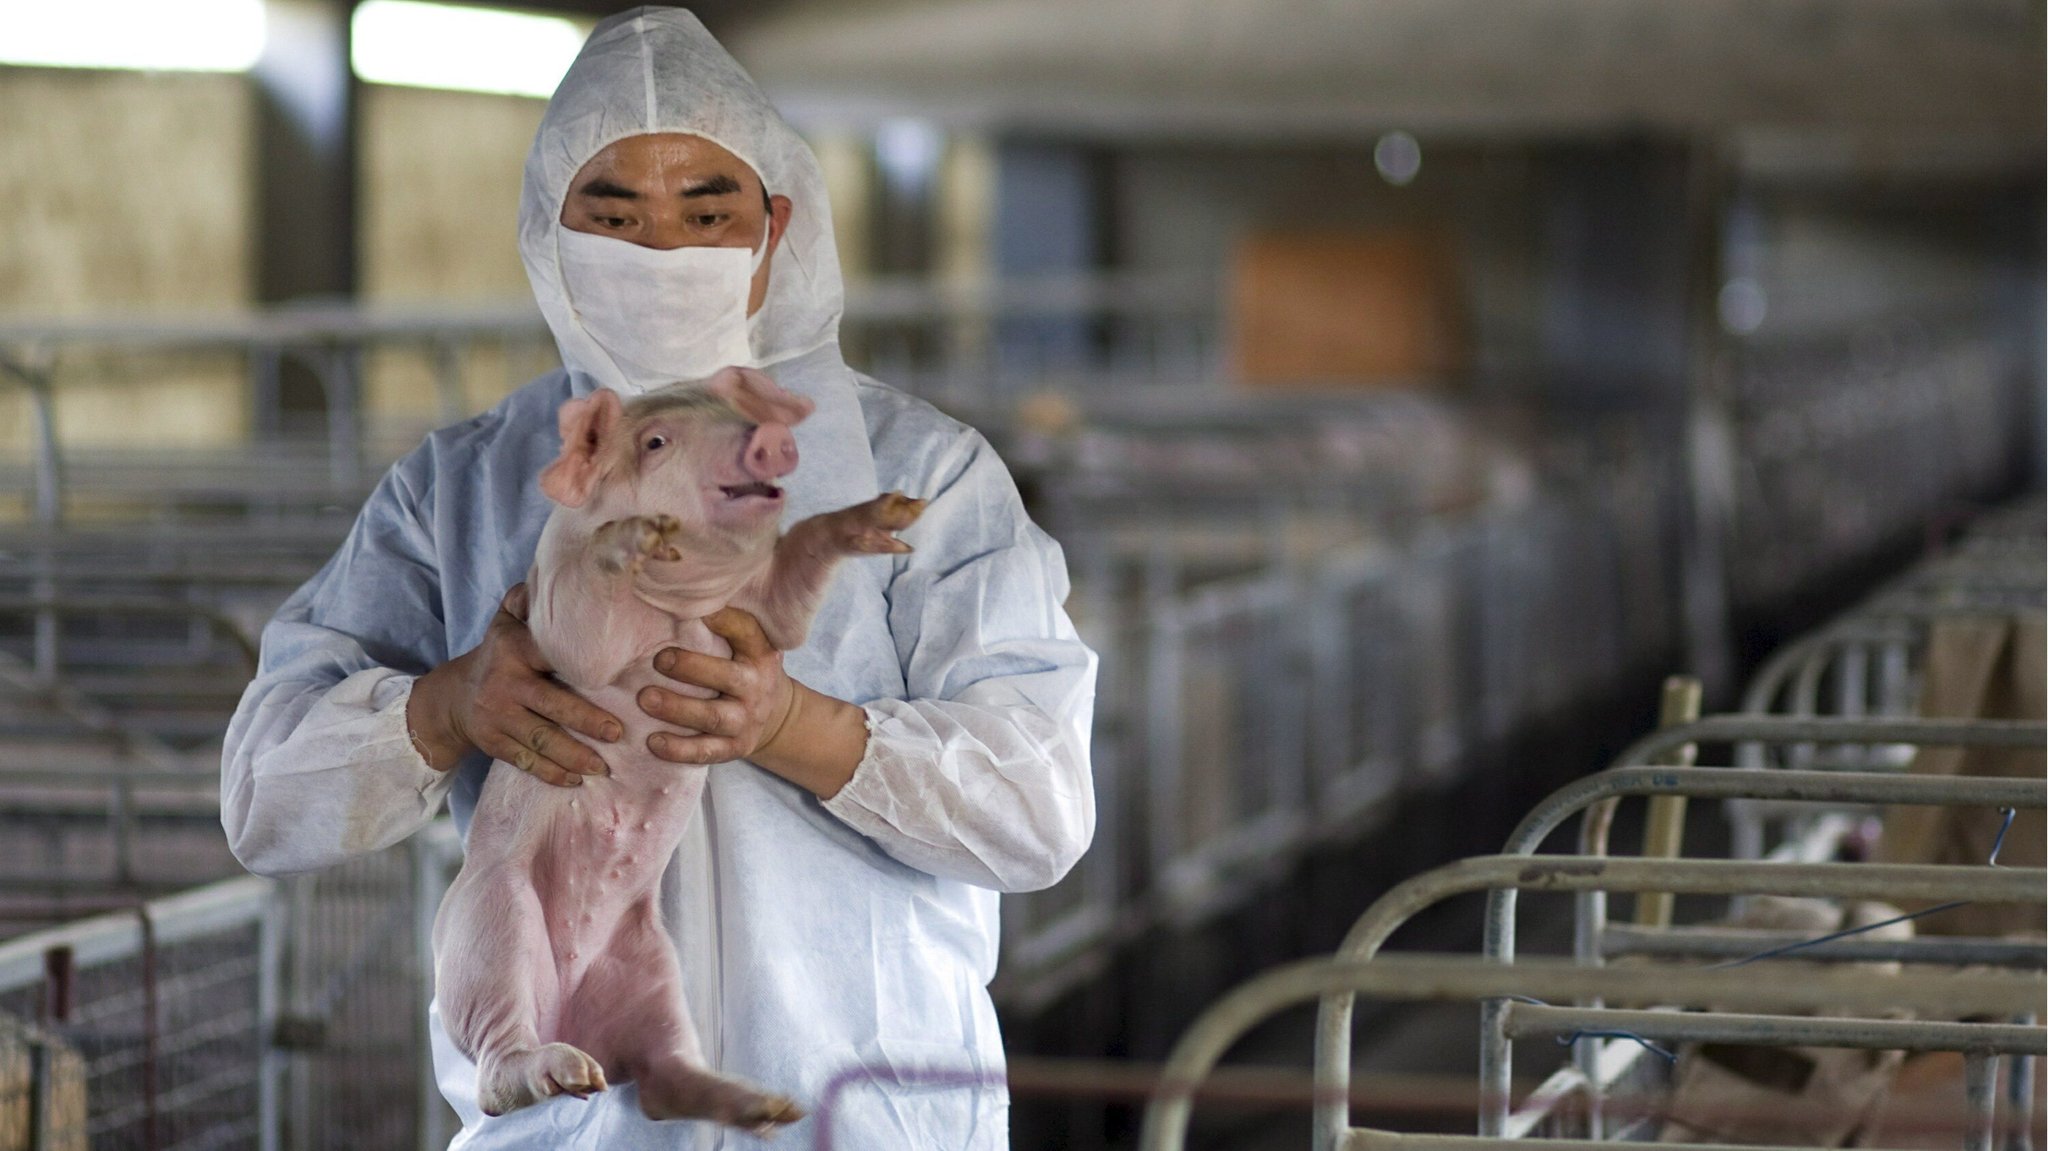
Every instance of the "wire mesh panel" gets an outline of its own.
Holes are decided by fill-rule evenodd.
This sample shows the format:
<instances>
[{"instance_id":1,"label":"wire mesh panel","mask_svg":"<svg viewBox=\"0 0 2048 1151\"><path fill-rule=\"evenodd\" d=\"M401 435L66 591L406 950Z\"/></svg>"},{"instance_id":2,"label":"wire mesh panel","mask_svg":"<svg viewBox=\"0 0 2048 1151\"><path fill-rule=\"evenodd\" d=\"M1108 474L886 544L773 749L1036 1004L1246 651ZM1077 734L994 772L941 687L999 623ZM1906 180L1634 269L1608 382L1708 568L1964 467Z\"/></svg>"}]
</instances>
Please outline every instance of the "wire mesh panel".
<instances>
[{"instance_id":1,"label":"wire mesh panel","mask_svg":"<svg viewBox=\"0 0 2048 1151\"><path fill-rule=\"evenodd\" d=\"M1735 489L1732 592L1738 605L1762 604L1799 590L1843 565L1912 534L1956 505L1994 489L2024 456L2024 390L2011 385L2016 370L1997 342L1960 331L1900 335L1873 327L1842 348L1823 340L1810 346L1745 348L1735 376L1736 434L1744 464Z\"/></svg>"},{"instance_id":2,"label":"wire mesh panel","mask_svg":"<svg viewBox=\"0 0 2048 1151\"><path fill-rule=\"evenodd\" d=\"M1302 834L1306 796L1307 695L1295 580L1281 574L1205 588L1187 597L1154 602L1148 615L1145 666L1144 754L1153 880L1173 901L1200 907L1247 868L1269 862Z\"/></svg>"},{"instance_id":3,"label":"wire mesh panel","mask_svg":"<svg viewBox=\"0 0 2048 1151\"><path fill-rule=\"evenodd\" d=\"M421 923L431 923L433 907L421 908L422 888L416 881L414 848L403 845L291 882L285 896L289 941L283 957L284 1001L278 1040L287 1049L285 1145L297 1149L414 1148L439 1100L421 1089L428 1054L421 1033L428 993L427 941L420 939ZM438 886L423 896L437 899Z\"/></svg>"},{"instance_id":4,"label":"wire mesh panel","mask_svg":"<svg viewBox=\"0 0 2048 1151\"><path fill-rule=\"evenodd\" d=\"M25 1057L31 1069L24 1107L0 1102L0 1117L19 1112L23 1125L49 1133L65 1127L74 1133L27 1146L73 1146L101 1151L182 1151L264 1147L271 1092L269 1044L274 993L269 882L247 878L0 945L0 1015L17 1038L0 1049L26 1048L18 1058L0 1052L0 1096L19 1078L5 1068Z\"/></svg>"}]
</instances>

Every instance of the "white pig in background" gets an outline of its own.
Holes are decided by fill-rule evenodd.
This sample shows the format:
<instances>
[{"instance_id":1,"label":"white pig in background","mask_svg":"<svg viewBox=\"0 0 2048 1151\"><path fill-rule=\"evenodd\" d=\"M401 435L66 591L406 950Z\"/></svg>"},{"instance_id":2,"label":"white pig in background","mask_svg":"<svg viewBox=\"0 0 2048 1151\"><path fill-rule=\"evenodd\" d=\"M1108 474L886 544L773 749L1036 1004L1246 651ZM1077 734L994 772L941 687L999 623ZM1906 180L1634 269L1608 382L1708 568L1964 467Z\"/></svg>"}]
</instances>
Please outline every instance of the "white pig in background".
<instances>
[{"instance_id":1,"label":"white pig in background","mask_svg":"<svg viewBox=\"0 0 2048 1151\"><path fill-rule=\"evenodd\" d=\"M701 619L728 604L752 612L777 650L798 647L840 557L911 550L892 534L914 523L925 503L896 493L805 520L778 534L784 492L773 483L797 466L792 427L813 407L751 369L728 368L699 386L653 392L626 403L606 388L566 403L559 413L563 452L540 476L541 489L557 506L544 527L529 580L529 628L558 678L622 720L624 739L595 747L610 770L575 787L553 787L502 762L494 763L470 824L464 866L444 899L433 930L438 994L449 1034L478 1067L478 1105L495 1116L561 1093L585 1097L623 1079L638 1083L640 1107L651 1119L698 1118L763 1132L803 1117L795 1103L705 1067L657 902L661 877L695 809L707 769L658 760L644 745L658 724L635 704L636 692L659 678L650 661L666 645L727 657L731 649Z\"/></svg>"}]
</instances>

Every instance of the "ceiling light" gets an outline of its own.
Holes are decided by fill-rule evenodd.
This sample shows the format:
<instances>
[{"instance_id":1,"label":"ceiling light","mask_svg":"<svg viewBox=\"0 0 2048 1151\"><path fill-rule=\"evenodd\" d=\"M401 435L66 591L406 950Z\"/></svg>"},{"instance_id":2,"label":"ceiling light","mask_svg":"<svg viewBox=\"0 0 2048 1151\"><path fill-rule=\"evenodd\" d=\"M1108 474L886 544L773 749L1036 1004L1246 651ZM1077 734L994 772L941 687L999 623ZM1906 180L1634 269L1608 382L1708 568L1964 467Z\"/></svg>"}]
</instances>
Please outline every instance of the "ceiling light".
<instances>
[{"instance_id":1,"label":"ceiling light","mask_svg":"<svg viewBox=\"0 0 2048 1151\"><path fill-rule=\"evenodd\" d=\"M569 19L487 8L402 0L364 0L354 11L351 29L353 70L360 79L375 83L538 97L550 96L583 44L588 29Z\"/></svg>"},{"instance_id":2,"label":"ceiling light","mask_svg":"<svg viewBox=\"0 0 2048 1151\"><path fill-rule=\"evenodd\" d=\"M263 0L93 0L87 16L77 6L42 0L0 0L0 64L77 68L181 71L240 72L252 68L263 49L266 32Z\"/></svg>"}]
</instances>

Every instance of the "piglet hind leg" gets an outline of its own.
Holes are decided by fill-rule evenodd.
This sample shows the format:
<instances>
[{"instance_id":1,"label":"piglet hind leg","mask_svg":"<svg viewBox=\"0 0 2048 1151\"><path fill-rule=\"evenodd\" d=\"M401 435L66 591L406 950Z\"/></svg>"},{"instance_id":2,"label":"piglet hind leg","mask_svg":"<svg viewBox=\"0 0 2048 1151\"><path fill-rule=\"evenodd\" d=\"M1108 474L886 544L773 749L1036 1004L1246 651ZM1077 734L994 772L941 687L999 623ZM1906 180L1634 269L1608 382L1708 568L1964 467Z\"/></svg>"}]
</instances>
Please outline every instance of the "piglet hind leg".
<instances>
[{"instance_id":1,"label":"piglet hind leg","mask_svg":"<svg viewBox=\"0 0 2048 1151\"><path fill-rule=\"evenodd\" d=\"M599 1061L569 1043L540 1043L539 1014L551 1005L540 1001L553 990L554 968L538 897L528 877L514 869L485 868L473 873L467 866L449 892L436 921L437 985L452 1038L478 1065L478 1106L487 1115L498 1116L563 1093L584 1098L608 1086Z\"/></svg>"},{"instance_id":2,"label":"piglet hind leg","mask_svg":"<svg viewBox=\"0 0 2048 1151\"><path fill-rule=\"evenodd\" d=\"M682 993L680 972L673 949L662 930L651 897L628 914L602 959L589 972L570 1003L575 1032L594 1050L605 1053L605 1063L637 1083L641 1111L651 1120L688 1119L708 1120L764 1136L806 1114L793 1100L707 1068Z\"/></svg>"}]
</instances>

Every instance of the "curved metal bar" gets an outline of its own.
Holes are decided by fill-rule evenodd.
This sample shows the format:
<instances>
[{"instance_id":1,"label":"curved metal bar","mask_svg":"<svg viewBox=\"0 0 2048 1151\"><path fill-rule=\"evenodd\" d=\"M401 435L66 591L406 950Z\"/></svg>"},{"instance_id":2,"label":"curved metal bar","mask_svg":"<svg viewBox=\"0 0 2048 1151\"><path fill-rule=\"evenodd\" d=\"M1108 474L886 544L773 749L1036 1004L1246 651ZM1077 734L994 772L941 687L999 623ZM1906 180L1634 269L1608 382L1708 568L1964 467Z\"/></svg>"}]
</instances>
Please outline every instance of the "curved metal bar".
<instances>
[{"instance_id":1,"label":"curved metal bar","mask_svg":"<svg viewBox=\"0 0 2048 1151\"><path fill-rule=\"evenodd\" d=\"M1385 893L1355 922L1337 954L1345 958L1371 958L1391 932L1417 912L1450 895L1498 888L1582 892L1666 890L1680 894L1767 894L1829 897L2023 902L2043 900L2048 873L2040 869L1874 864L1794 864L1744 861L1611 859L1599 856L1503 855L1465 859L1409 879ZM1316 1042L1316 1079L1320 1100L1313 1119L1317 1151L1334 1150L1349 1118L1342 1101L1350 1072L1352 999L1336 994L1319 1006ZM1511 934L1496 925L1512 921L1512 903L1507 903L1499 921L1488 911L1489 963L1513 963ZM1481 1092L1503 1090L1497 1079L1504 1060L1488 1065ZM1763 781L1794 773L1721 773L1726 780ZM1714 775L1713 769L1658 768L1654 773ZM1482 1004L1489 1036L1499 1020L1493 1004ZM1879 776L1889 783L1908 777Z\"/></svg>"},{"instance_id":2,"label":"curved metal bar","mask_svg":"<svg viewBox=\"0 0 2048 1151\"><path fill-rule=\"evenodd\" d=\"M1716 715L1688 724L1659 729L1634 743L1613 761L1616 767L1644 766L1685 743L1890 743L1946 747L2048 747L2048 725L2032 721L1818 717L1812 716Z\"/></svg>"},{"instance_id":3,"label":"curved metal bar","mask_svg":"<svg viewBox=\"0 0 2048 1151\"><path fill-rule=\"evenodd\" d=\"M1569 1036L1597 1029L1624 1031L1647 1040L1669 1043L1777 1044L1879 1050L1941 1050L2003 1054L2032 1054L2040 1050L2045 1035L2039 1027L2010 1024L1826 1017L1810 1018L1730 1012L1684 1012L1572 1008L1511 1002L1507 1031L1510 1038Z\"/></svg>"},{"instance_id":4,"label":"curved metal bar","mask_svg":"<svg viewBox=\"0 0 2048 1151\"><path fill-rule=\"evenodd\" d=\"M2041 974L1998 973L1897 977L1878 982L1859 972L1817 972L1797 980L1759 980L1749 973L1639 968L1589 969L1565 960L1535 960L1509 967L1471 956L1400 955L1367 961L1357 957L1303 961L1274 969L1237 987L1200 1016L1175 1045L1148 1106L1139 1144L1142 1151L1173 1151L1183 1145L1196 1088L1233 1042L1277 1010L1315 998L1350 1000L1359 994L1402 999L1483 999L1519 995L1562 1001L1607 996L1618 1000L1771 1012L1831 1009L1879 1013L1903 1007L1931 1015L1984 1014L2008 1017L2036 1005L2048 989ZM1521 873L1541 862L1511 857L1484 857L1440 880L1431 872L1396 888L1401 904L1471 888L1473 882L1522 882ZM1544 878L1531 876L1529 882L1546 887L1554 880L1569 884L1604 878L1584 866L1644 861L1575 861ZM1823 865L1736 865L1721 861L1688 861L1693 866L1709 862L1725 867L1773 867L1803 874ZM1671 873L1646 874L1628 877L1653 886L1674 882ZM1343 1100L1345 1094L1328 1095L1319 1076L1317 1098ZM1653 861L1656 869L1688 866L1686 861ZM1628 886L1617 873L1604 879L1619 890ZM2022 881L2040 885L2039 870Z\"/></svg>"},{"instance_id":5,"label":"curved metal bar","mask_svg":"<svg viewBox=\"0 0 2048 1151\"><path fill-rule=\"evenodd\" d=\"M1859 772L1799 771L1742 772L1725 768L1623 767L1580 778L1556 791L1533 807L1508 837L1501 855L1531 854L1571 816L1596 803L1627 796L1678 795L1696 798L1738 798L1803 802L2010 807L2030 809L2048 808L2048 780L1987 777L1942 777Z\"/></svg>"},{"instance_id":6,"label":"curved metal bar","mask_svg":"<svg viewBox=\"0 0 2048 1151\"><path fill-rule=\"evenodd\" d=\"M1628 767L1614 769L1574 781L1537 803L1509 836L1502 855L1532 855L1550 834L1574 814L1590 808L1581 845L1582 855L1604 855L1607 825L1617 798L1632 795L1681 795L1698 798L1747 798L1823 802L1859 802L2040 808L2048 804L2048 781L1958 778L1846 772L1746 771L1714 768ZM1481 1084L1503 1100L1513 1067L1501 1029L1505 1016L1500 1003L1482 1003ZM1489 893L1483 954L1499 962L1514 962L1514 919L1518 894L1510 887ZM1490 1107L1482 1113L1482 1134L1496 1134L1505 1117L1503 1107ZM1574 940L1583 960L1595 942L1589 937ZM1589 905L1604 901L1604 891L1584 896Z\"/></svg>"}]
</instances>

